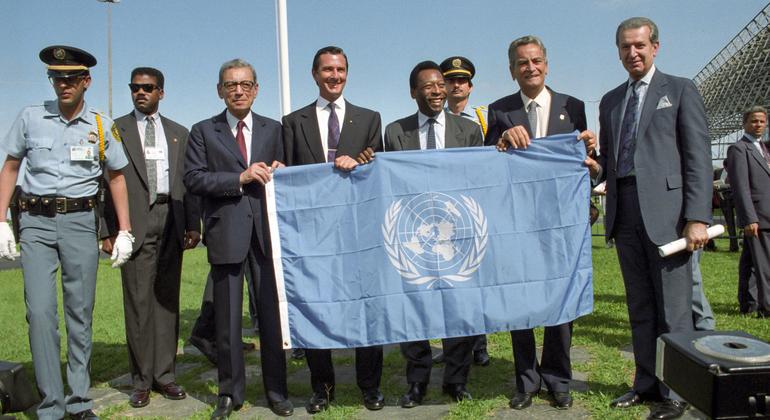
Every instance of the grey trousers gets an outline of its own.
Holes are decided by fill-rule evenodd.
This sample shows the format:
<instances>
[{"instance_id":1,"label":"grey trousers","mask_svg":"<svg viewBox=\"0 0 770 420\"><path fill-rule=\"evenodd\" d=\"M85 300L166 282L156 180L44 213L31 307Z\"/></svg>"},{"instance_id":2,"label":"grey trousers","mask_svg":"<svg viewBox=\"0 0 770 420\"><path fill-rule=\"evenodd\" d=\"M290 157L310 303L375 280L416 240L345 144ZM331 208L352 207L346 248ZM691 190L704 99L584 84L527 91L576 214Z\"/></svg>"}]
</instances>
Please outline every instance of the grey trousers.
<instances>
[{"instance_id":1,"label":"grey trousers","mask_svg":"<svg viewBox=\"0 0 770 420\"><path fill-rule=\"evenodd\" d=\"M40 419L63 418L66 412L75 413L92 408L93 402L87 395L90 385L89 367L92 347L92 318L98 261L98 248L95 216L92 211L59 214L54 217L34 216L22 212L20 224L21 263L23 271L30 345L37 384L42 398L37 414ZM65 396L61 372L60 345L57 294L57 269L61 266L61 282L67 339L67 363L66 372L70 393Z\"/></svg>"},{"instance_id":2,"label":"grey trousers","mask_svg":"<svg viewBox=\"0 0 770 420\"><path fill-rule=\"evenodd\" d=\"M700 261L703 251L699 250L693 252L692 260L693 270L692 312L694 328L698 331L713 331L715 328L715 321L712 309L706 297L703 289L702 276L700 268Z\"/></svg>"}]
</instances>

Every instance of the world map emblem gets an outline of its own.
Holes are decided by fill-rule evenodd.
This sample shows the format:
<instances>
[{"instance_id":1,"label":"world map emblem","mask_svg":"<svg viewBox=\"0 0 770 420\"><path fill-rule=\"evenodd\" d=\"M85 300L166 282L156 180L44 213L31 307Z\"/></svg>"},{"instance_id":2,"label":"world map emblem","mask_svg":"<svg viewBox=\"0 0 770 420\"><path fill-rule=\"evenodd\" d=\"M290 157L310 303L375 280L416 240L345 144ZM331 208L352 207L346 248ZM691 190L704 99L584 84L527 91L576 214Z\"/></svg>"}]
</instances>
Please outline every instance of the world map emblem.
<instances>
[{"instance_id":1,"label":"world map emblem","mask_svg":"<svg viewBox=\"0 0 770 420\"><path fill-rule=\"evenodd\" d=\"M487 221L481 206L472 198L462 195L458 199L443 193L430 192L417 195L410 199L395 200L386 212L382 228L385 250L391 263L405 281L410 284L432 287L439 281L446 282L450 287L455 282L464 282L470 280L479 267L486 253L488 234Z\"/></svg>"}]
</instances>

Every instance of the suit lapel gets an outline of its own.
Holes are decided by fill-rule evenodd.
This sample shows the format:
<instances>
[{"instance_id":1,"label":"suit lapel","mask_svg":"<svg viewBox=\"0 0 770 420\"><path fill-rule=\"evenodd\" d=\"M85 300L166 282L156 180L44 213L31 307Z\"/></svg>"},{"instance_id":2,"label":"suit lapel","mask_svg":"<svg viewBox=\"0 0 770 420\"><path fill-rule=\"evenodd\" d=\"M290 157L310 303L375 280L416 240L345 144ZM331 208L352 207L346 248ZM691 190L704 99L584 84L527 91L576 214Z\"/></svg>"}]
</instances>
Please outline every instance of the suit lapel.
<instances>
[{"instance_id":1,"label":"suit lapel","mask_svg":"<svg viewBox=\"0 0 770 420\"><path fill-rule=\"evenodd\" d=\"M250 160L249 165L256 162L263 161L260 158L260 153L262 149L263 145L260 141L260 134L262 133L265 123L252 111L252 124L251 149ZM268 165L273 162L268 162L267 161Z\"/></svg>"},{"instance_id":2,"label":"suit lapel","mask_svg":"<svg viewBox=\"0 0 770 420\"><path fill-rule=\"evenodd\" d=\"M460 147L461 145L458 139L462 137L462 128L455 123L454 117L445 112L445 129L444 136L445 148L451 148Z\"/></svg>"},{"instance_id":3,"label":"suit lapel","mask_svg":"<svg viewBox=\"0 0 770 420\"><path fill-rule=\"evenodd\" d=\"M227 122L226 114L227 110L216 117L214 127L224 148L230 152L245 169L248 168L230 128ZM252 140L256 131L256 120L254 119L253 123L254 127L252 127ZM254 150L252 148L252 155L254 154Z\"/></svg>"},{"instance_id":4,"label":"suit lapel","mask_svg":"<svg viewBox=\"0 0 770 420\"><path fill-rule=\"evenodd\" d=\"M652 78L645 97L642 112L640 117L636 135L637 143L644 138L644 134L651 121L653 114L656 110L658 102L665 93L665 88L668 82L664 74L656 71Z\"/></svg>"},{"instance_id":5,"label":"suit lapel","mask_svg":"<svg viewBox=\"0 0 770 420\"><path fill-rule=\"evenodd\" d=\"M406 121L408 125L406 128L405 126L403 132L404 138L403 136L402 150L420 150L419 131L419 125L418 114L416 113Z\"/></svg>"},{"instance_id":6,"label":"suit lapel","mask_svg":"<svg viewBox=\"0 0 770 420\"><path fill-rule=\"evenodd\" d=\"M756 147L750 140L745 137L740 140L745 142L745 146L748 150L748 152L754 159L758 163L760 167L762 167L767 174L770 175L770 168L762 155Z\"/></svg>"},{"instance_id":7,"label":"suit lapel","mask_svg":"<svg viewBox=\"0 0 770 420\"><path fill-rule=\"evenodd\" d=\"M526 110L524 108L524 104L521 97L521 91L519 91L513 95L512 100L512 110L506 113L508 120L509 127L513 127L519 125L526 127L529 133L532 133L532 130L530 126Z\"/></svg>"},{"instance_id":8,"label":"suit lapel","mask_svg":"<svg viewBox=\"0 0 770 420\"><path fill-rule=\"evenodd\" d=\"M176 171L178 160L180 155L179 150L179 140L177 137L177 133L168 126L165 118L161 116L161 124L162 122L167 145L168 154L169 178L169 190L173 184L174 185L174 178L178 171Z\"/></svg>"},{"instance_id":9,"label":"suit lapel","mask_svg":"<svg viewBox=\"0 0 770 420\"><path fill-rule=\"evenodd\" d=\"M136 169L136 171L147 189L148 182L147 177L147 171L141 138L138 130L136 117L133 111L129 114L130 118L130 121L127 126L123 125L120 126L121 136L124 140L124 142L126 153Z\"/></svg>"},{"instance_id":10,"label":"suit lapel","mask_svg":"<svg viewBox=\"0 0 770 420\"><path fill-rule=\"evenodd\" d=\"M351 141L347 139L358 135L357 131L357 127L355 122L358 121L357 117L359 113L359 108L346 101L345 100L346 108L344 119L342 122L342 129L340 133L339 144L341 145L346 144Z\"/></svg>"},{"instance_id":11,"label":"suit lapel","mask_svg":"<svg viewBox=\"0 0 770 420\"><path fill-rule=\"evenodd\" d=\"M316 105L315 101L305 108L301 114L301 119L300 124L304 139L309 150L310 150L315 162L326 162L326 157L323 152L322 138L319 129L317 114L315 110Z\"/></svg>"},{"instance_id":12,"label":"suit lapel","mask_svg":"<svg viewBox=\"0 0 770 420\"><path fill-rule=\"evenodd\" d=\"M627 82L615 89L617 90L610 105L611 127L610 126L611 133L610 138L612 139L613 147L613 154L616 162L619 152L620 134L620 127L622 116L621 114L623 110L622 106L625 98L625 93L628 87L628 83Z\"/></svg>"},{"instance_id":13,"label":"suit lapel","mask_svg":"<svg viewBox=\"0 0 770 420\"><path fill-rule=\"evenodd\" d=\"M568 131L560 127L564 123L565 119L564 114L566 114L566 102L567 96L551 91L551 102L549 112L549 118L546 135L550 135L556 133L563 133Z\"/></svg>"}]
</instances>

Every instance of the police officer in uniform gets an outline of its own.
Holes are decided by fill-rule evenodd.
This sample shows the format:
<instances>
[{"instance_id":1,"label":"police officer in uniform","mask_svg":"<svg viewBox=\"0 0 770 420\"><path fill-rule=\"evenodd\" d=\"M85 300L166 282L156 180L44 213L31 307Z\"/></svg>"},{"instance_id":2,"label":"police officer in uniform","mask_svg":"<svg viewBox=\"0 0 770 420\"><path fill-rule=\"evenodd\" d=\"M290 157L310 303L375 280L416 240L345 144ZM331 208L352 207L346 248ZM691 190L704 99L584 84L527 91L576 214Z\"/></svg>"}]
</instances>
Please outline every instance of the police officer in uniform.
<instances>
[{"instance_id":1,"label":"police officer in uniform","mask_svg":"<svg viewBox=\"0 0 770 420\"><path fill-rule=\"evenodd\" d=\"M487 106L469 106L469 97L473 87L472 79L475 75L475 67L471 61L461 56L454 56L446 59L440 64L441 71L444 77L447 88L447 103L445 111L471 120L480 126L482 137L486 135L487 127ZM489 366L490 360L487 349L487 342L486 335L478 335L474 341L473 350L473 361L478 366ZM444 357L442 352L433 357L433 363L444 363Z\"/></svg>"},{"instance_id":2,"label":"police officer in uniform","mask_svg":"<svg viewBox=\"0 0 770 420\"><path fill-rule=\"evenodd\" d=\"M99 418L92 412L93 401L87 396L90 385L89 368L92 345L92 317L98 260L96 203L103 165L109 172L109 188L115 204L119 230L112 255L113 267L121 265L129 258L132 247L125 180L120 170L127 165L127 160L114 135L113 122L85 104L84 95L91 82L89 68L96 64L96 59L86 51L66 46L52 46L43 49L38 55L48 66L48 75L58 99L23 108L4 140L7 154L0 176L0 257L13 259L16 251L15 240L6 219L7 210L18 177L22 192L19 198L21 259L24 281L30 344L37 383L42 399L36 413L40 419L60 419L70 412L70 418L81 419ZM67 378L69 392L65 397L60 368L60 337L58 329L56 275L60 265L65 321L67 329Z\"/></svg>"},{"instance_id":3,"label":"police officer in uniform","mask_svg":"<svg viewBox=\"0 0 770 420\"><path fill-rule=\"evenodd\" d=\"M447 88L447 102L446 111L458 116L464 117L473 121L480 126L482 132L482 136L485 136L487 131L487 106L469 106L469 97L473 89L473 84L472 80L475 75L475 67L471 61L464 57L460 56L454 56L446 59L439 65L446 82ZM484 340L484 349L486 349L486 341Z\"/></svg>"}]
</instances>

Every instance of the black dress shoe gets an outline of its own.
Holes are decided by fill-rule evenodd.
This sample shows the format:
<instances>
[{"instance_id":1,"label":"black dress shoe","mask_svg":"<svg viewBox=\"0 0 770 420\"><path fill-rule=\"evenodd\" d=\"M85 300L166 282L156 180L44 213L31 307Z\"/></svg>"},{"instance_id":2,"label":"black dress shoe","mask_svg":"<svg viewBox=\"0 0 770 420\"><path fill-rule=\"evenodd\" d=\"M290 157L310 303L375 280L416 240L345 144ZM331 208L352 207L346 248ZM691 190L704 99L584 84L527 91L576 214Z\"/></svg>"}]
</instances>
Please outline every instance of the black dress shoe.
<instances>
[{"instance_id":1,"label":"black dress shoe","mask_svg":"<svg viewBox=\"0 0 770 420\"><path fill-rule=\"evenodd\" d=\"M210 419L213 420L221 420L229 418L233 411L238 411L241 407L241 405L234 405L232 398L228 395L220 395L218 398L216 408L212 413Z\"/></svg>"},{"instance_id":2,"label":"black dress shoe","mask_svg":"<svg viewBox=\"0 0 770 420\"><path fill-rule=\"evenodd\" d=\"M558 409L566 409L570 408L573 404L573 400L569 392L552 392L551 395L554 402L554 406Z\"/></svg>"},{"instance_id":3,"label":"black dress shoe","mask_svg":"<svg viewBox=\"0 0 770 420\"><path fill-rule=\"evenodd\" d=\"M666 399L659 403L652 409L648 419L675 419L681 417L687 409L688 405L686 402L668 399Z\"/></svg>"},{"instance_id":4,"label":"black dress shoe","mask_svg":"<svg viewBox=\"0 0 770 420\"><path fill-rule=\"evenodd\" d=\"M509 402L509 406L513 409L520 410L526 409L527 407L531 406L534 393L522 392L517 392L514 396Z\"/></svg>"},{"instance_id":5,"label":"black dress shoe","mask_svg":"<svg viewBox=\"0 0 770 420\"><path fill-rule=\"evenodd\" d=\"M216 347L215 343L203 338L196 336L190 336L188 343L194 347L209 360L212 364L217 365L217 354Z\"/></svg>"},{"instance_id":6,"label":"black dress shoe","mask_svg":"<svg viewBox=\"0 0 770 420\"><path fill-rule=\"evenodd\" d=\"M88 409L77 413L71 414L70 413L70 418L76 420L98 420L99 418L92 410Z\"/></svg>"},{"instance_id":7,"label":"black dress shoe","mask_svg":"<svg viewBox=\"0 0 770 420\"><path fill-rule=\"evenodd\" d=\"M644 399L641 395L632 390L615 399L610 403L610 408L627 408L635 406L643 403Z\"/></svg>"},{"instance_id":8,"label":"black dress shoe","mask_svg":"<svg viewBox=\"0 0 770 420\"><path fill-rule=\"evenodd\" d=\"M450 396L457 402L465 400L472 400L472 396L467 390L465 384L461 383L454 384L443 384L442 389L443 393Z\"/></svg>"},{"instance_id":9,"label":"black dress shoe","mask_svg":"<svg viewBox=\"0 0 770 420\"><path fill-rule=\"evenodd\" d=\"M435 364L441 364L445 362L444 353L442 352L437 352L432 358L432 363Z\"/></svg>"},{"instance_id":10,"label":"black dress shoe","mask_svg":"<svg viewBox=\"0 0 770 420\"><path fill-rule=\"evenodd\" d=\"M131 407L138 408L144 407L148 405L150 400L150 393L149 389L134 389L130 396L129 400L129 404Z\"/></svg>"},{"instance_id":11,"label":"black dress shoe","mask_svg":"<svg viewBox=\"0 0 770 420\"><path fill-rule=\"evenodd\" d=\"M383 395L377 388L369 390L363 392L363 399L364 405L367 409L372 411L381 410L385 405L385 400Z\"/></svg>"},{"instance_id":12,"label":"black dress shoe","mask_svg":"<svg viewBox=\"0 0 770 420\"><path fill-rule=\"evenodd\" d=\"M297 348L293 349L291 354L291 358L295 360L301 360L305 358L306 356L305 350L301 348Z\"/></svg>"},{"instance_id":13,"label":"black dress shoe","mask_svg":"<svg viewBox=\"0 0 770 420\"><path fill-rule=\"evenodd\" d=\"M278 416L286 417L292 415L294 411L293 405L290 400L286 399L279 401L269 401L269 407L274 414Z\"/></svg>"},{"instance_id":14,"label":"black dress shoe","mask_svg":"<svg viewBox=\"0 0 770 420\"><path fill-rule=\"evenodd\" d=\"M183 388L173 381L167 384L162 386L156 386L156 392L160 393L164 398L172 400L180 400L185 399L187 395Z\"/></svg>"},{"instance_id":15,"label":"black dress shoe","mask_svg":"<svg viewBox=\"0 0 770 420\"><path fill-rule=\"evenodd\" d=\"M334 387L330 385L323 385L326 391L315 392L311 397L306 405L306 409L309 414L315 414L328 409L331 402L334 401Z\"/></svg>"},{"instance_id":16,"label":"black dress shoe","mask_svg":"<svg viewBox=\"0 0 770 420\"><path fill-rule=\"evenodd\" d=\"M427 384L423 383L413 382L415 383L410 383L410 387L406 394L402 396L399 402L402 408L412 408L421 405L423 399L426 394L427 390Z\"/></svg>"},{"instance_id":17,"label":"black dress shoe","mask_svg":"<svg viewBox=\"0 0 770 420\"><path fill-rule=\"evenodd\" d=\"M473 351L474 364L478 366L488 366L490 362L490 358L486 349L476 350L478 351Z\"/></svg>"}]
</instances>

